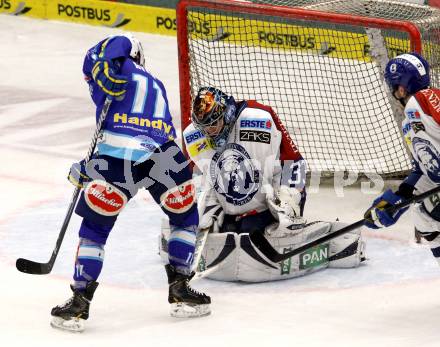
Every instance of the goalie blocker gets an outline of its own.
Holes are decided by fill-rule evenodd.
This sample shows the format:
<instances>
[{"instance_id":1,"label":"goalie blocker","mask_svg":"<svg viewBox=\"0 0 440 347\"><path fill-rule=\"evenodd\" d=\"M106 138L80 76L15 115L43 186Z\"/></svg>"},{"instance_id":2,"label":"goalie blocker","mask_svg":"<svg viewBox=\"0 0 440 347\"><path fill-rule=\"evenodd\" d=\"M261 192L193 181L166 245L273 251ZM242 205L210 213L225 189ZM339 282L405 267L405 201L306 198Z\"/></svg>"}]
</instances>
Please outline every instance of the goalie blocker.
<instances>
[{"instance_id":1,"label":"goalie blocker","mask_svg":"<svg viewBox=\"0 0 440 347\"><path fill-rule=\"evenodd\" d=\"M226 233L210 233L208 237L197 268L198 273L217 266L216 271L207 274L206 277L217 280L228 281L259 282L287 279L301 276L327 268L355 268L365 259L365 242L361 239L360 228L351 232L307 250L300 254L287 259L279 263L272 262L266 257L264 248L258 249L247 233L239 234L230 232ZM285 253L302 245L347 226L347 223L315 221L301 226L294 224L285 228L290 231L282 237L273 237L265 235L269 242L278 252ZM169 237L169 226L165 220L162 225L162 231L159 241L159 253L165 261L168 257L166 245Z\"/></svg>"}]
</instances>

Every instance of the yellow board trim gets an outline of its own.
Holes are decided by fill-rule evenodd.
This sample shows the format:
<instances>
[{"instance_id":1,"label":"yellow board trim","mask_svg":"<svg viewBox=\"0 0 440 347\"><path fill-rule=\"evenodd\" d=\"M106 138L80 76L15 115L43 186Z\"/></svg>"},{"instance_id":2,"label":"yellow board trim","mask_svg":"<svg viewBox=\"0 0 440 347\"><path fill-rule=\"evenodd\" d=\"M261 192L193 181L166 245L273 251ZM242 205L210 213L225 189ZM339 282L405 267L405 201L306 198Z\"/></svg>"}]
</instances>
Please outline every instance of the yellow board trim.
<instances>
[{"instance_id":1,"label":"yellow board trim","mask_svg":"<svg viewBox=\"0 0 440 347\"><path fill-rule=\"evenodd\" d=\"M223 32L227 34L221 41L233 44L241 44L245 42L250 46L258 46L283 50L290 50L314 54L323 54L334 58L355 59L365 61L371 61L368 49L368 37L364 34L349 33L332 29L312 28L271 22L269 27L267 22L234 17L216 16L216 21L213 21L213 15L190 12L190 34L194 39L211 40ZM115 29L115 34L121 30L142 32L172 36L176 36L176 15L175 10L162 8L96 0L2 0L1 13L26 16L45 19L71 22L83 24L102 26ZM392 56L409 51L409 40L393 40L393 49ZM252 30L243 30L243 28L252 28Z\"/></svg>"}]
</instances>

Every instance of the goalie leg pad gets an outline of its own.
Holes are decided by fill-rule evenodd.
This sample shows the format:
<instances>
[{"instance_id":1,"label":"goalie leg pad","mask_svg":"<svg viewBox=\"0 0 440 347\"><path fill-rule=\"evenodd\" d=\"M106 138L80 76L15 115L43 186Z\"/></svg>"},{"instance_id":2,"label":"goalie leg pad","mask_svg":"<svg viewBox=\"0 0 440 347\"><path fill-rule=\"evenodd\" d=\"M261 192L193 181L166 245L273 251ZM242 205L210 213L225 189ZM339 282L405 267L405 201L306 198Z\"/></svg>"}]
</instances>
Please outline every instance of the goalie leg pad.
<instances>
[{"instance_id":1,"label":"goalie leg pad","mask_svg":"<svg viewBox=\"0 0 440 347\"><path fill-rule=\"evenodd\" d=\"M329 267L334 268L349 268L358 267L362 261L366 260L365 249L365 242L361 239L360 228L330 241L330 248ZM338 230L345 226L345 224L335 222L337 223L332 223L332 230Z\"/></svg>"},{"instance_id":2,"label":"goalie leg pad","mask_svg":"<svg viewBox=\"0 0 440 347\"><path fill-rule=\"evenodd\" d=\"M170 313L171 316L177 318L191 318L207 316L211 313L210 304L200 305L193 305L186 303L179 302L181 303L175 303L171 304Z\"/></svg>"},{"instance_id":3,"label":"goalie leg pad","mask_svg":"<svg viewBox=\"0 0 440 347\"><path fill-rule=\"evenodd\" d=\"M291 243L295 245L299 245L310 242L328 233L331 230L332 222L315 221L317 222L306 223L305 219L299 218L292 220L288 217L280 214L279 223L274 223L266 228L265 232L269 239L274 238L288 238Z\"/></svg>"}]
</instances>

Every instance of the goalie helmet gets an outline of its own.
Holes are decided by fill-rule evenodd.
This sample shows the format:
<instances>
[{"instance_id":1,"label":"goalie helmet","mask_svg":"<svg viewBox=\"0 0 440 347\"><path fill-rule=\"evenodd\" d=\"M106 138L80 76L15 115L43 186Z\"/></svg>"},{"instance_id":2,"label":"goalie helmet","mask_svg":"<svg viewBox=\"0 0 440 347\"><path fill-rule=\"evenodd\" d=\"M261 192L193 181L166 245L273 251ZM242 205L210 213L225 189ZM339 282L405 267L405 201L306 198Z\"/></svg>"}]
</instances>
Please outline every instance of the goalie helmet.
<instances>
[{"instance_id":1,"label":"goalie helmet","mask_svg":"<svg viewBox=\"0 0 440 347\"><path fill-rule=\"evenodd\" d=\"M203 87L199 89L193 103L192 118L193 125L204 134L204 135L213 139L217 147L222 147L226 142L229 131L236 119L236 107L234 98L225 94L221 90L211 87Z\"/></svg>"},{"instance_id":2,"label":"goalie helmet","mask_svg":"<svg viewBox=\"0 0 440 347\"><path fill-rule=\"evenodd\" d=\"M131 43L132 48L131 46L130 56L136 63L144 67L145 59L142 45L141 43L133 34L129 33L126 33L122 35L129 39Z\"/></svg>"},{"instance_id":3,"label":"goalie helmet","mask_svg":"<svg viewBox=\"0 0 440 347\"><path fill-rule=\"evenodd\" d=\"M399 85L403 86L409 94L413 94L430 86L429 66L428 62L420 55L416 53L409 53L397 56L389 61L386 67L384 76L387 83L393 92L397 89Z\"/></svg>"}]
</instances>

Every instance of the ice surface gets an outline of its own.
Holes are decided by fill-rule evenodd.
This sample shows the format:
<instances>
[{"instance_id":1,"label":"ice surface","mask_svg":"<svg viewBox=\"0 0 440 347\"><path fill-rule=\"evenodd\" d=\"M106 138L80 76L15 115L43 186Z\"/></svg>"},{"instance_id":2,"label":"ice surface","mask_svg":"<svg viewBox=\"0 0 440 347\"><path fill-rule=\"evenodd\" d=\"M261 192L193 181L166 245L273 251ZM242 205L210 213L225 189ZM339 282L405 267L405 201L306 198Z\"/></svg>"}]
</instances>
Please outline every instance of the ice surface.
<instances>
[{"instance_id":1,"label":"ice surface","mask_svg":"<svg viewBox=\"0 0 440 347\"><path fill-rule=\"evenodd\" d=\"M243 346L348 346L438 346L440 313L438 290L440 283L440 270L426 245L417 245L413 242L410 214L405 215L399 223L389 230L374 233L366 231L368 261L359 268L346 270L330 269L302 278L262 284L225 283L207 280L202 280L194 284L197 289L205 291L213 297L212 316L200 319L178 320L168 317L167 286L163 267L157 254L157 241L162 214L145 191L127 205L108 241L105 265L85 333L77 335L56 331L49 327L49 313L51 307L64 301L70 294L68 289L76 247L76 235L80 220L74 216L53 272L47 276L31 276L20 273L13 267L17 256L47 262L58 234L72 191L65 178L70 163L86 154L93 128L94 112L81 72L82 58L87 49L105 36L118 32L112 29L77 25L0 15L0 153L3 161L0 167L0 308L0 346L174 346L178 345ZM309 220L340 220L350 222L358 220L377 192L357 187L335 190L330 184L310 190L306 214ZM175 38L138 34L145 48L148 68L166 83L173 116L179 117L177 58Z\"/></svg>"}]
</instances>

